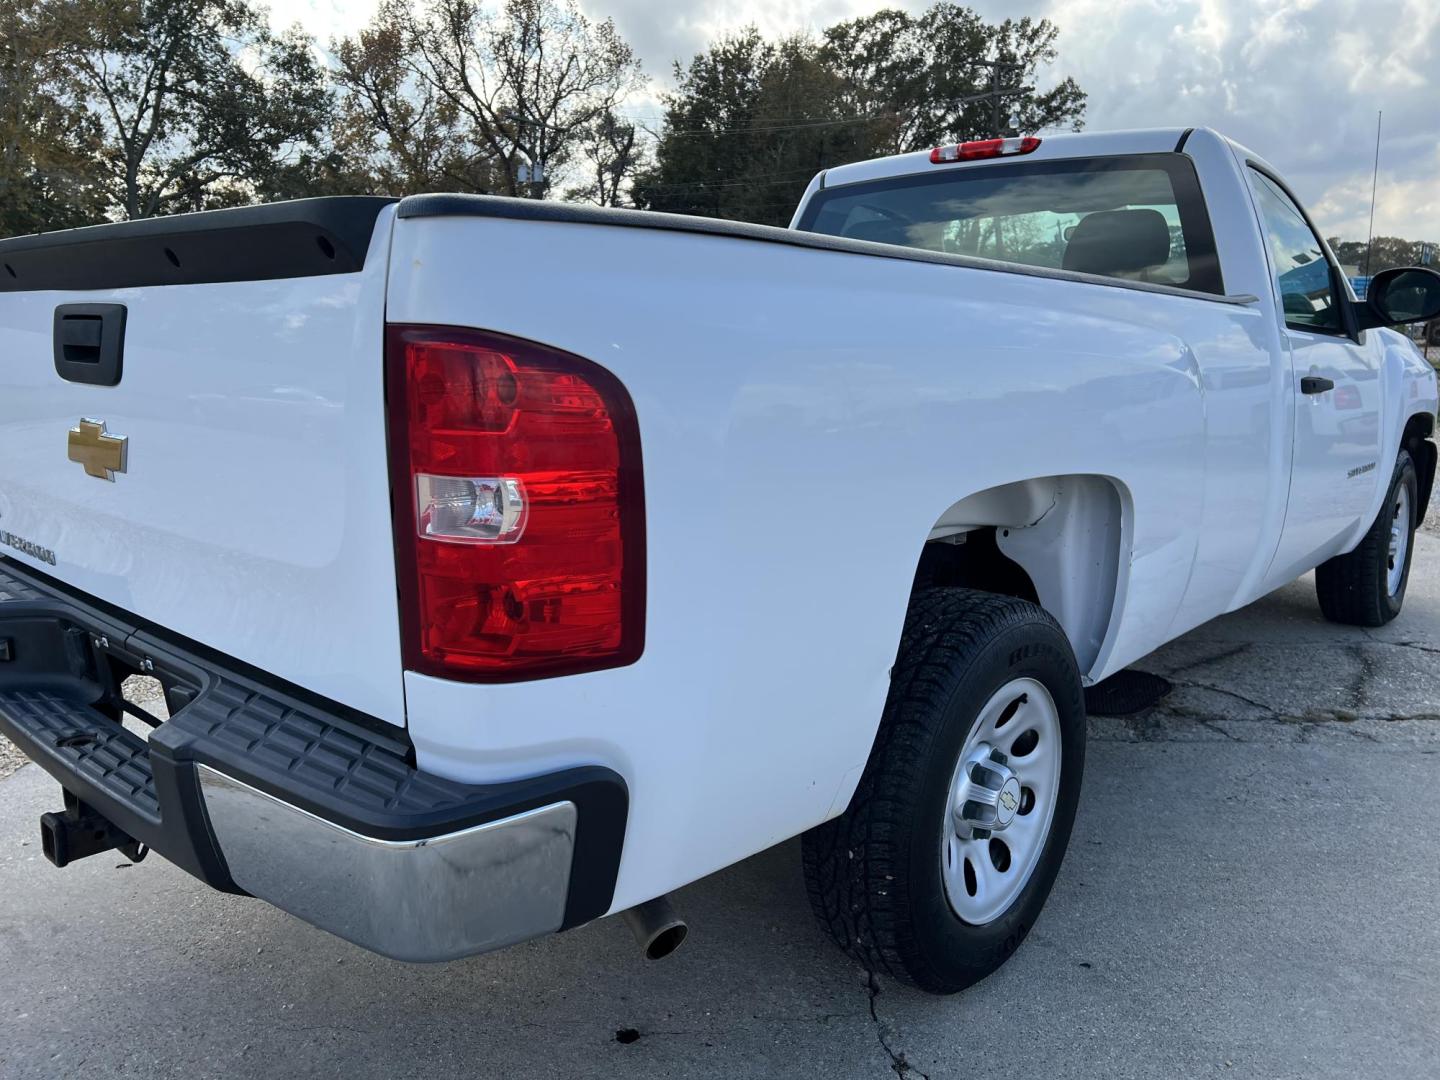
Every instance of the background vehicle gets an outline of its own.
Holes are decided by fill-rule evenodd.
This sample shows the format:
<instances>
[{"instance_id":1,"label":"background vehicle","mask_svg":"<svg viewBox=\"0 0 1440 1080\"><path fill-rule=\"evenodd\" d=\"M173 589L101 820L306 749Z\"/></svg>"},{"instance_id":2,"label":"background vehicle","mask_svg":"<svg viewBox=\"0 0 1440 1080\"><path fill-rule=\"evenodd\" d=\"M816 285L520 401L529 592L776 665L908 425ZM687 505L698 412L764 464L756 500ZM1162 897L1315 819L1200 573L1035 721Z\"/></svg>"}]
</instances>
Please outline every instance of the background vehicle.
<instances>
[{"instance_id":1,"label":"background vehicle","mask_svg":"<svg viewBox=\"0 0 1440 1080\"><path fill-rule=\"evenodd\" d=\"M0 381L0 727L66 786L67 810L45 820L46 849L60 864L100 846L152 847L216 887L253 894L371 949L412 961L463 956L629 909L651 953L664 953L684 931L655 897L800 832L816 912L861 961L937 992L960 989L997 967L1029 932L1057 873L1076 809L1083 763L1082 690L1172 638L1319 565L1320 603L1331 619L1374 626L1397 614L1435 470L1436 378L1409 341L1379 325L1440 308L1440 277L1410 269L1377 276L1361 306L1273 169L1215 133L1197 129L994 141L836 168L814 179L791 229L468 196L308 201L0 242ZM162 679L173 716L143 740L120 725L119 679L137 671Z\"/></svg>"}]
</instances>

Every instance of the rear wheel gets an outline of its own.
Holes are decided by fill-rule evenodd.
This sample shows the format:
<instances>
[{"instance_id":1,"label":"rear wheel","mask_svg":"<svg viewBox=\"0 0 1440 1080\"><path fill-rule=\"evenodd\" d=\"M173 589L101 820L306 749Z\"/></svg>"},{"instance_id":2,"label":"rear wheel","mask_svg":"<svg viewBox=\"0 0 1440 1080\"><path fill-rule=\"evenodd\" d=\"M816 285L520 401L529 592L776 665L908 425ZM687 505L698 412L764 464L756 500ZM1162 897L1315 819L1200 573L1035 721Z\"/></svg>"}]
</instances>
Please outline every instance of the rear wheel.
<instances>
[{"instance_id":1,"label":"rear wheel","mask_svg":"<svg viewBox=\"0 0 1440 1080\"><path fill-rule=\"evenodd\" d=\"M1316 569L1316 585L1321 611L1328 620L1344 624L1377 627L1397 617L1402 608L1412 556L1418 494L1416 471L1409 452L1400 450L1384 504L1371 527L1354 550L1325 562Z\"/></svg>"},{"instance_id":2,"label":"rear wheel","mask_svg":"<svg viewBox=\"0 0 1440 1080\"><path fill-rule=\"evenodd\" d=\"M1059 870L1074 819L1083 769L1085 721L1079 674L1067 638L1047 612L1023 600L964 589L930 589L916 595L909 614L880 731L855 796L844 814L804 835L803 850L808 889L815 913L837 943L869 968L939 994L959 991L993 972L1012 954L1033 926Z\"/></svg>"}]
</instances>

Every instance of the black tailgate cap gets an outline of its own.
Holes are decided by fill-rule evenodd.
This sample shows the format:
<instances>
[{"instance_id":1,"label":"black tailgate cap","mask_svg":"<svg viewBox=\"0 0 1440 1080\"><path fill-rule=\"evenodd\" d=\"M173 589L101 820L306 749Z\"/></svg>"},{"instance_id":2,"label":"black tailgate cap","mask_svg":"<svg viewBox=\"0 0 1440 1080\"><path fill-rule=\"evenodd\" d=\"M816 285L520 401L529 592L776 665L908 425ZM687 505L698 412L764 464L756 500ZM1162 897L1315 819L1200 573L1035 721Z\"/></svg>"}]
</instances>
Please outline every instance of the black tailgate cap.
<instances>
[{"instance_id":1,"label":"black tailgate cap","mask_svg":"<svg viewBox=\"0 0 1440 1080\"><path fill-rule=\"evenodd\" d=\"M384 197L357 196L316 198L108 224L0 240L0 291L81 290L280 279L356 272L362 268L380 210L397 200Z\"/></svg>"}]
</instances>

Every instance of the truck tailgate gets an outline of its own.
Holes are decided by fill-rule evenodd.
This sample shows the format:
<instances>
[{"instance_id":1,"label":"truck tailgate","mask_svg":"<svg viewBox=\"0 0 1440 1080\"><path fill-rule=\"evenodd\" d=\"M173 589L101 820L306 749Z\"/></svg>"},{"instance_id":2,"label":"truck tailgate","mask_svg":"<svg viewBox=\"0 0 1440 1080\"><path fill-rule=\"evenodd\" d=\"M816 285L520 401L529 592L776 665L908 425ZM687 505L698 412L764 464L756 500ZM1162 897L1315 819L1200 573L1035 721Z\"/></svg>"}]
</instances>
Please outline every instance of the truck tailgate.
<instances>
[{"instance_id":1,"label":"truck tailgate","mask_svg":"<svg viewBox=\"0 0 1440 1080\"><path fill-rule=\"evenodd\" d=\"M320 200L143 222L0 242L0 540L0 552L137 617L363 712L401 725L404 714L386 454L383 379L384 288L392 208L378 200ZM101 385L63 378L55 362L56 307L75 303L124 305L123 359L117 384ZM103 423L105 434L126 439L124 470L107 479L103 459L84 466L97 429L79 427L82 419Z\"/></svg>"}]
</instances>

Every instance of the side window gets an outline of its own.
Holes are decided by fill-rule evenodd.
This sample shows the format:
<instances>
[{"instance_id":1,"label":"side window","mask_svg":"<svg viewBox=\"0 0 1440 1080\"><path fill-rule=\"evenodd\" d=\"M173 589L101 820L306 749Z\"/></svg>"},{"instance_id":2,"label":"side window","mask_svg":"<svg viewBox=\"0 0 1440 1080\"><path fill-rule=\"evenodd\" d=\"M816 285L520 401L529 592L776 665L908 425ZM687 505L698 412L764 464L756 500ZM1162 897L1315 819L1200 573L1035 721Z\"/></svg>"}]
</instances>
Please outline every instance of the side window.
<instances>
[{"instance_id":1,"label":"side window","mask_svg":"<svg viewBox=\"0 0 1440 1080\"><path fill-rule=\"evenodd\" d=\"M1250 174L1252 188L1267 234L1273 267L1277 280L1286 325L1293 328L1339 332L1342 328L1331 266L1325 255L1323 246L1292 199L1269 178L1252 168Z\"/></svg>"}]
</instances>

